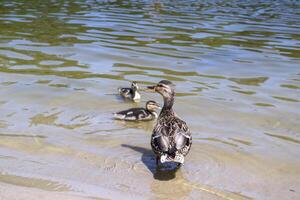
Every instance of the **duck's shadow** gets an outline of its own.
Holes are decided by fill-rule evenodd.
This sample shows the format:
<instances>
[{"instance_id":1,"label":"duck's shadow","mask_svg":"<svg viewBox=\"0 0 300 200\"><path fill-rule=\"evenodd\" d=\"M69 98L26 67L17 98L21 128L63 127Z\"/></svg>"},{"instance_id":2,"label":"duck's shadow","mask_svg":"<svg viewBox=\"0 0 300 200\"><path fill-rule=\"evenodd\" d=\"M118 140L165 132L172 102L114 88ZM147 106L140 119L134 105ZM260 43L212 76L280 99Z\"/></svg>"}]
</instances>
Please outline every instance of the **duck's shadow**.
<instances>
[{"instance_id":1,"label":"duck's shadow","mask_svg":"<svg viewBox=\"0 0 300 200\"><path fill-rule=\"evenodd\" d=\"M124 144L120 145L123 147L129 148L138 152L142 154L141 159L141 160L153 175L154 179L160 180L163 181L167 181L175 178L176 177L176 173L178 169L176 166L171 163L165 164L162 166L157 166L156 164L155 157L152 151L148 149L141 147Z\"/></svg>"}]
</instances>

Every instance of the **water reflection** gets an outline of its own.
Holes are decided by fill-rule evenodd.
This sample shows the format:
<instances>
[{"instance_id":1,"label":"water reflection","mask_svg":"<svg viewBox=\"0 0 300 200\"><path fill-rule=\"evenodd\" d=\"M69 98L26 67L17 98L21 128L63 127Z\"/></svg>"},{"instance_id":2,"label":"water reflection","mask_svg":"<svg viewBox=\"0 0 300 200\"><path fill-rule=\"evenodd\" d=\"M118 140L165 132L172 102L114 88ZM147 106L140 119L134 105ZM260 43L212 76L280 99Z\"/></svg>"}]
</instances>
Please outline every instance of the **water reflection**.
<instances>
[{"instance_id":1,"label":"water reflection","mask_svg":"<svg viewBox=\"0 0 300 200\"><path fill-rule=\"evenodd\" d=\"M174 4L168 1L162 2L129 2L119 1L113 2L97 1L91 2L69 1L64 2L54 1L41 4L34 1L4 1L1 7L0 21L4 23L6 28L0 30L1 39L0 56L1 61L0 72L5 73L27 74L40 76L51 75L72 78L94 78L120 80L131 80L155 82L160 79L167 79L177 82L207 82L211 79L219 80L218 84L228 84L226 79L239 85L254 86L263 86L277 75L276 70L271 72L263 66L267 65L278 65L279 59L288 60L288 65L281 63L280 68L289 68L290 73L294 73L295 66L300 57L298 29L300 24L294 20L300 5L286 1L274 4L270 0L263 3L251 2L221 4L217 1L206 2L188 1ZM286 89L298 89L298 84L285 84L278 81L275 88ZM195 85L185 89L184 93L194 96L195 92L203 90ZM244 90L232 90L244 94L254 94L258 91ZM285 8L290 9L289 13L277 12ZM241 76L241 72L247 70L246 75ZM231 70L229 66L234 66L235 70Z\"/></svg>"}]
</instances>

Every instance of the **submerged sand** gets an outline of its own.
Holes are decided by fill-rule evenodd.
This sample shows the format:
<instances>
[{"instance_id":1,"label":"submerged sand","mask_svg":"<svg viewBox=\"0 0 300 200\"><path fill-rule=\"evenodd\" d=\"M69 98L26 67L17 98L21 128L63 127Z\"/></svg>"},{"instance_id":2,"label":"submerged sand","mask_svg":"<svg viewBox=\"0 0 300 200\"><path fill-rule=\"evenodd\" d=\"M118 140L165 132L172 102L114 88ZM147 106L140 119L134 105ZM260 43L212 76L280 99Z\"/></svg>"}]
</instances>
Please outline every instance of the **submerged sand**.
<instances>
[{"instance_id":1,"label":"submerged sand","mask_svg":"<svg viewBox=\"0 0 300 200\"><path fill-rule=\"evenodd\" d=\"M81 200L98 199L100 200L100 198L91 198L79 196L80 195L69 194L58 192L51 192L34 188L26 187L22 187L14 185L2 183L0 183L0 199L3 200L22 200L26 199L37 200L43 199L44 200L54 200L52 199L59 200Z\"/></svg>"},{"instance_id":2,"label":"submerged sand","mask_svg":"<svg viewBox=\"0 0 300 200\"><path fill-rule=\"evenodd\" d=\"M153 122L134 123L114 121L111 112L133 105L125 102L115 96L105 94L117 87L118 82L111 82L111 86L107 86L101 95L94 93L53 88L41 85L33 85L36 89L30 93L23 91L21 86L11 85L9 90L2 89L1 94L10 93L10 100L1 105L1 115L3 127L0 133L0 177L2 196L4 200L29 198L34 199L44 195L51 199L84 199L89 198L112 199L270 199L298 199L300 187L299 141L292 135L299 130L298 115L288 110L280 110L271 108L257 109L251 111L239 109L231 102L208 101L194 97L183 98L177 97L175 109L187 121L194 136L192 151L188 156L184 167L176 171L169 167L160 170L156 168L154 158L149 143ZM34 77L26 76L21 83L33 83ZM97 87L96 84L87 80L83 82L88 87ZM161 101L158 95L142 93L146 96ZM281 117L289 115L289 120ZM32 95L41 97L32 99ZM287 130L285 135L281 134Z\"/></svg>"}]
</instances>

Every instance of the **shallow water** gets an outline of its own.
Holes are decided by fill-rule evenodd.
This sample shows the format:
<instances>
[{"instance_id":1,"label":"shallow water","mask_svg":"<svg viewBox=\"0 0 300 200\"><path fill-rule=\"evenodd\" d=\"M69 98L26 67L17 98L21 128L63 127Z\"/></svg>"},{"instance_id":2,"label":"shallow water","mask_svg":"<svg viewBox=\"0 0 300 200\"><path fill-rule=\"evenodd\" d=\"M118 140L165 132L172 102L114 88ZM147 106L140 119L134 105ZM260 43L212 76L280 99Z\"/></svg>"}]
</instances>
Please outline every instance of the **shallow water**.
<instances>
[{"instance_id":1,"label":"shallow water","mask_svg":"<svg viewBox=\"0 0 300 200\"><path fill-rule=\"evenodd\" d=\"M53 192L83 196L88 198L121 199L300 199L300 193L300 47L300 4L296 1L184 1L178 2L168 1L46 1L42 3L38 1L0 1L0 181L10 190L6 184L32 188L33 197L36 189ZM115 94L119 86L130 85L130 81L137 81L142 89L161 80L168 79L176 83L176 96L175 111L188 123L193 135L193 146L184 167L177 171L156 169L149 143L153 122L134 123L114 121L111 113L134 106L143 106L147 100L152 99L162 103L161 97L156 94L142 91L142 102L134 104L125 102Z\"/></svg>"}]
</instances>

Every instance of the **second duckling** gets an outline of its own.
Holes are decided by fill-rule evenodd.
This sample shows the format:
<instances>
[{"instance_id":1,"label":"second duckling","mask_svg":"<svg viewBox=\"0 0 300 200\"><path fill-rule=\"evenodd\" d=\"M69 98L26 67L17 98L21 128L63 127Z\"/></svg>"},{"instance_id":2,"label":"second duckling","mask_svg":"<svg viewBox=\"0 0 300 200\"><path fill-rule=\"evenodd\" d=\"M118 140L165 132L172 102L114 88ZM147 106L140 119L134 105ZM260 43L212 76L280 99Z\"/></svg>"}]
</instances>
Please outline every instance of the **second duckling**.
<instances>
[{"instance_id":1,"label":"second duckling","mask_svg":"<svg viewBox=\"0 0 300 200\"><path fill-rule=\"evenodd\" d=\"M115 113L114 114L114 118L116 119L130 121L147 121L152 120L158 117L158 115L156 112L157 109L161 109L160 108L159 104L154 101L148 101L145 108L133 108Z\"/></svg>"},{"instance_id":2,"label":"second duckling","mask_svg":"<svg viewBox=\"0 0 300 200\"><path fill-rule=\"evenodd\" d=\"M141 96L138 91L139 88L136 82L132 82L131 87L132 88L118 88L119 93L123 98L135 101L139 101L141 98Z\"/></svg>"}]
</instances>

